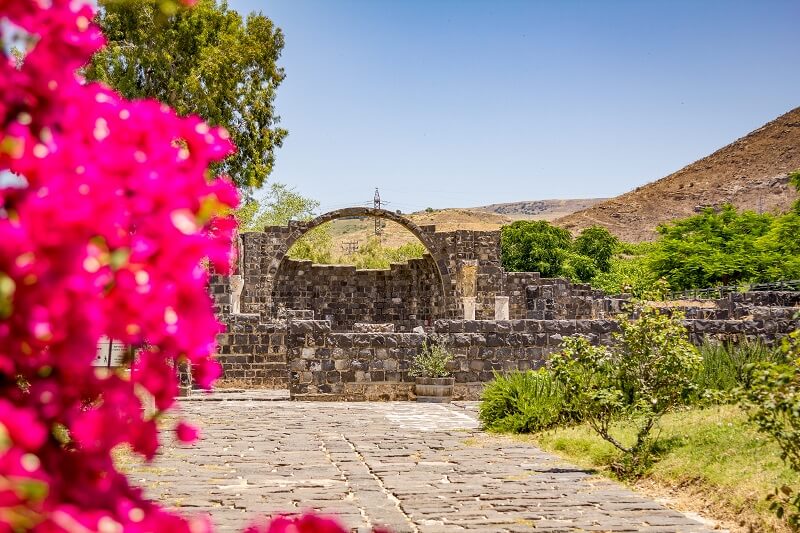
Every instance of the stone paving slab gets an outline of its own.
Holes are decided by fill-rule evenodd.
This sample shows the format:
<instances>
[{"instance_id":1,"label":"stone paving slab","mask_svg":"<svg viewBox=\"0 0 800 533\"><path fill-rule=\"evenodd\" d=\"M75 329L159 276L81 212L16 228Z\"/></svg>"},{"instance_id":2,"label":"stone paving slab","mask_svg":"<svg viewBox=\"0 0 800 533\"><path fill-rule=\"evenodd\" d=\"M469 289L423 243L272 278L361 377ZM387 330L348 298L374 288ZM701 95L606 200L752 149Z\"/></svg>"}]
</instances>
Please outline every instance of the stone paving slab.
<instances>
[{"instance_id":1,"label":"stone paving slab","mask_svg":"<svg viewBox=\"0 0 800 533\"><path fill-rule=\"evenodd\" d=\"M313 509L336 514L353 532L369 531L374 525L386 525L398 533L472 531L499 532L616 531L709 532L705 526L609 480L596 477L530 445L480 432L474 414L474 404L443 405L406 402L376 403L322 403L248 400L239 395L214 401L181 401L183 415L201 427L203 439L189 448L168 441L154 463L133 468L132 479L145 487L149 496L189 513L210 513L219 531L236 531L258 516Z\"/></svg>"}]
</instances>

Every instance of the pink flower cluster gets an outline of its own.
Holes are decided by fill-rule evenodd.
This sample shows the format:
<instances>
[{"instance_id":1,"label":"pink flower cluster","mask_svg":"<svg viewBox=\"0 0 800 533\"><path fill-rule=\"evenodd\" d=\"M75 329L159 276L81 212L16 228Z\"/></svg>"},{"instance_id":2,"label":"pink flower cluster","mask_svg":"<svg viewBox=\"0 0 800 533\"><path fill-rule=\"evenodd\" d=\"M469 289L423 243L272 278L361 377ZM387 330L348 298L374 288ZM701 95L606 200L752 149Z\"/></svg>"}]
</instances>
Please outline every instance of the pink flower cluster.
<instances>
[{"instance_id":1,"label":"pink flower cluster","mask_svg":"<svg viewBox=\"0 0 800 533\"><path fill-rule=\"evenodd\" d=\"M157 416L144 416L142 396L152 396L159 412L172 406L177 390L176 364L190 363L196 382L208 388L220 371L213 357L219 325L212 314L203 259L222 272L229 266L234 219L218 216L238 203L236 190L227 180L210 177L207 166L234 151L224 130L208 126L199 119L178 117L172 110L154 101L129 102L102 85L85 83L74 73L104 41L87 3L67 0L0 0L0 19L28 33L35 44L20 63L4 52L0 66L0 173L17 176L23 183L0 185L0 530L71 531L199 531L208 528L204 521L193 522L163 510L148 500L116 470L110 452L122 444L150 459L158 448ZM91 367L99 337L104 335L140 349L131 375ZM185 423L177 424L178 437L189 441L197 432Z\"/></svg>"},{"instance_id":2,"label":"pink flower cluster","mask_svg":"<svg viewBox=\"0 0 800 533\"><path fill-rule=\"evenodd\" d=\"M116 470L111 451L124 444L150 460L159 446L157 417L172 406L178 389L176 366L189 363L196 383L208 389L221 370L213 357L219 325L211 310L204 259L219 273L230 267L234 218L222 215L239 202L231 182L211 176L207 167L235 150L224 130L210 127L196 117L182 118L156 101L127 101L106 87L85 82L74 73L103 43L103 36L92 22L93 9L79 0L0 0L0 32L15 27L27 33L35 44L20 63L0 49L0 181L14 175L18 183L0 182L0 531L202 532L210 528L206 518L188 519L160 508ZM105 336L138 348L131 374L92 367L99 337ZM345 533L336 521L309 514L294 518L280 517L250 533ZM174 428L177 439L188 443L199 437L196 429L180 420ZM144 396L153 398L157 414L144 415Z\"/></svg>"}]
</instances>

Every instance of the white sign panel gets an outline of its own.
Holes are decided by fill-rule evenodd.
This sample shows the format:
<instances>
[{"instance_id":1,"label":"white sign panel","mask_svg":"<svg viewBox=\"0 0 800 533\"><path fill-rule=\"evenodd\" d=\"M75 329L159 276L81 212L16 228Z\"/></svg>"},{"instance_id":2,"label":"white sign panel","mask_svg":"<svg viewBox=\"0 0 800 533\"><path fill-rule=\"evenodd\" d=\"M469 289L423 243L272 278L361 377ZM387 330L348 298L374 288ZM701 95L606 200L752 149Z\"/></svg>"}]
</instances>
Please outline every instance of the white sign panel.
<instances>
[{"instance_id":1,"label":"white sign panel","mask_svg":"<svg viewBox=\"0 0 800 533\"><path fill-rule=\"evenodd\" d=\"M125 345L118 341L114 341L106 337L101 337L97 345L96 356L92 364L93 366L104 367L120 367L125 365L125 358L127 351Z\"/></svg>"}]
</instances>

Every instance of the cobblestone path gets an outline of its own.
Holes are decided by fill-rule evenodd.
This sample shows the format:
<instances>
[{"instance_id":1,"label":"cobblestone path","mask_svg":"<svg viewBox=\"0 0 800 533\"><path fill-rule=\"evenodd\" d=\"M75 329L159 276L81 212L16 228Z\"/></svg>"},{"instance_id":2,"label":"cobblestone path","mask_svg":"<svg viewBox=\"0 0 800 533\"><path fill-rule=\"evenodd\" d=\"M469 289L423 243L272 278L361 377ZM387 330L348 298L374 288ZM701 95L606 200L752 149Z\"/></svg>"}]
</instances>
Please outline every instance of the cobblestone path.
<instances>
[{"instance_id":1,"label":"cobblestone path","mask_svg":"<svg viewBox=\"0 0 800 533\"><path fill-rule=\"evenodd\" d=\"M387 525L397 532L449 532L467 530L492 532L579 531L707 531L701 524L612 482L594 476L532 446L480 432L473 413L464 406L408 403L316 403L247 400L241 394L237 400L181 402L184 415L202 428L203 439L191 448L168 443L154 464L133 467L132 479L147 489L148 495L188 513L209 512L220 531L240 529L256 516L314 508L335 514L354 531L368 531L372 525Z\"/></svg>"}]
</instances>

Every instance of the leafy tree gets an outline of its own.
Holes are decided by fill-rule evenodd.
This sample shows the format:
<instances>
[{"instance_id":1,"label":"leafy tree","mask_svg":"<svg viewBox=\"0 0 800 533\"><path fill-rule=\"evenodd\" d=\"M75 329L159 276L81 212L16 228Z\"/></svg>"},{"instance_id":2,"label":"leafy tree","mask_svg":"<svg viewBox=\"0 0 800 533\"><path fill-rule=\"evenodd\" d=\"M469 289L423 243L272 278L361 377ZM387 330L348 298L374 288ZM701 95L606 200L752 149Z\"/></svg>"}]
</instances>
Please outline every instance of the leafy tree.
<instances>
[{"instance_id":1,"label":"leafy tree","mask_svg":"<svg viewBox=\"0 0 800 533\"><path fill-rule=\"evenodd\" d=\"M800 279L800 212L793 212L775 218L769 232L755 241L760 266L757 281L765 281L795 279Z\"/></svg>"},{"instance_id":2,"label":"leafy tree","mask_svg":"<svg viewBox=\"0 0 800 533\"><path fill-rule=\"evenodd\" d=\"M571 251L566 254L565 260L561 269L560 275L574 281L584 282L585 283L590 281L595 277L598 272L598 268L596 262L590 257Z\"/></svg>"},{"instance_id":3,"label":"leafy tree","mask_svg":"<svg viewBox=\"0 0 800 533\"><path fill-rule=\"evenodd\" d=\"M544 277L555 277L561 275L563 265L571 246L571 236L567 230L556 227L545 221L530 221L520 220L501 228L501 243L502 263L504 268L509 271L517 271L538 272Z\"/></svg>"},{"instance_id":4,"label":"leafy tree","mask_svg":"<svg viewBox=\"0 0 800 533\"><path fill-rule=\"evenodd\" d=\"M99 0L100 11L97 19L108 40L108 45L94 56L84 72L88 79L104 81L127 98L154 98L174 108L179 115L197 114L210 124L226 127L237 147L237 153L217 165L212 170L229 174L240 188L260 187L273 169L275 149L281 146L287 131L277 126L279 118L274 111L275 91L284 78L284 71L276 64L284 45L284 34L265 15L252 13L244 19L223 0L199 0L191 10L174 4L164 15L164 3L154 0Z\"/></svg>"},{"instance_id":5,"label":"leafy tree","mask_svg":"<svg viewBox=\"0 0 800 533\"><path fill-rule=\"evenodd\" d=\"M790 184L794 185L796 189L800 192L800 169L799 169L789 174L789 178ZM793 207L795 213L800 214L800 198L795 203Z\"/></svg>"},{"instance_id":6,"label":"leafy tree","mask_svg":"<svg viewBox=\"0 0 800 533\"><path fill-rule=\"evenodd\" d=\"M553 356L549 362L556 378L565 386L565 396L573 404L572 408L603 438L624 454L624 462L618 466L618 473L627 476L640 475L650 463L653 441L651 434L661 416L683 401L693 389L693 379L700 367L701 358L696 348L689 342L686 330L681 324L679 315L670 316L652 308L644 307L636 320L623 319L619 321L621 332L615 335L616 344L610 348L591 345L586 338L579 336L565 338L562 352ZM619 422L634 426L636 435L633 444L623 442L612 434L612 423Z\"/></svg>"},{"instance_id":7,"label":"leafy tree","mask_svg":"<svg viewBox=\"0 0 800 533\"><path fill-rule=\"evenodd\" d=\"M747 211L740 213L731 205L726 205L718 211L708 208L702 214L659 226L660 239L651 257L650 265L657 276L666 278L672 288L685 289L754 280L759 278L763 260L755 241L769 232L775 216Z\"/></svg>"},{"instance_id":8,"label":"leafy tree","mask_svg":"<svg viewBox=\"0 0 800 533\"><path fill-rule=\"evenodd\" d=\"M594 226L583 230L573 243L573 251L581 255L591 258L594 262L597 270L601 272L608 272L611 267L611 260L615 251L619 244L619 240L604 227Z\"/></svg>"},{"instance_id":9,"label":"leafy tree","mask_svg":"<svg viewBox=\"0 0 800 533\"><path fill-rule=\"evenodd\" d=\"M259 197L249 199L234 213L239 223L239 231L261 231L268 226L285 226L292 220L309 220L313 218L315 210L319 207L320 203L316 200L302 196L293 189L284 184L275 182L271 184L267 191Z\"/></svg>"},{"instance_id":10,"label":"leafy tree","mask_svg":"<svg viewBox=\"0 0 800 533\"><path fill-rule=\"evenodd\" d=\"M292 220L309 220L313 218L315 210L319 207L319 202L301 195L291 188L282 183L272 183L266 192L259 197L249 199L233 213L239 224L239 230L243 232L254 231L261 231L268 226L285 226ZM324 224L309 231L294 243L287 254L290 258L300 260L310 260L318 264L329 264L333 262L332 245L329 224Z\"/></svg>"}]
</instances>

